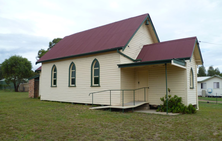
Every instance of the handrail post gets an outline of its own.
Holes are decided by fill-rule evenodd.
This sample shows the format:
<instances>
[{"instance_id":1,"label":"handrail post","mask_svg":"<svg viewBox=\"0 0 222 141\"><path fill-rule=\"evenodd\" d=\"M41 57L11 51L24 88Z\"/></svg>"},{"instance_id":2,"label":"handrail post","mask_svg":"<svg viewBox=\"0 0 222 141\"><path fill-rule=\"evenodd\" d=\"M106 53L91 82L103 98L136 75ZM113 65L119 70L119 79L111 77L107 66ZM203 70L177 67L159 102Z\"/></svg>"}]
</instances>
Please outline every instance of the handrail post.
<instances>
[{"instance_id":1,"label":"handrail post","mask_svg":"<svg viewBox=\"0 0 222 141\"><path fill-rule=\"evenodd\" d=\"M93 92L92 94L92 108L93 106Z\"/></svg>"},{"instance_id":2,"label":"handrail post","mask_svg":"<svg viewBox=\"0 0 222 141\"><path fill-rule=\"evenodd\" d=\"M144 86L144 102L146 102L146 88Z\"/></svg>"},{"instance_id":3,"label":"handrail post","mask_svg":"<svg viewBox=\"0 0 222 141\"><path fill-rule=\"evenodd\" d=\"M124 90L122 90L122 107L124 107Z\"/></svg>"},{"instance_id":4,"label":"handrail post","mask_svg":"<svg viewBox=\"0 0 222 141\"><path fill-rule=\"evenodd\" d=\"M135 104L135 90L133 90L133 94L134 106Z\"/></svg>"},{"instance_id":5,"label":"handrail post","mask_svg":"<svg viewBox=\"0 0 222 141\"><path fill-rule=\"evenodd\" d=\"M110 91L110 107L111 105L111 89Z\"/></svg>"},{"instance_id":6,"label":"handrail post","mask_svg":"<svg viewBox=\"0 0 222 141\"><path fill-rule=\"evenodd\" d=\"M166 106L167 104L166 110L167 116L168 114L168 93L167 80L167 64L165 62L165 72L166 86Z\"/></svg>"}]
</instances>

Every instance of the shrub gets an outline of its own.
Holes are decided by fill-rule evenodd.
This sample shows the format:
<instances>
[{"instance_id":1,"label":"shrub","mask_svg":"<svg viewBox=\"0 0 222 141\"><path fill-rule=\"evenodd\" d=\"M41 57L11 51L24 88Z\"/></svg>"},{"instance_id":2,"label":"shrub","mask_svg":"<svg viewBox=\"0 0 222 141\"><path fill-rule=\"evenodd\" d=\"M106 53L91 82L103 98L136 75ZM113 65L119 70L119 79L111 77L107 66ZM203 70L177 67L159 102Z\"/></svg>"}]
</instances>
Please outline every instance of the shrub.
<instances>
[{"instance_id":1,"label":"shrub","mask_svg":"<svg viewBox=\"0 0 222 141\"><path fill-rule=\"evenodd\" d=\"M174 95L173 97L170 95L168 95L168 112L177 113L189 114L196 113L196 109L194 108L192 104L190 104L187 106L185 106L182 102L182 98L177 96L178 95ZM159 99L164 103L160 105L156 111L159 112L166 112L167 108L167 98L166 96Z\"/></svg>"}]
</instances>

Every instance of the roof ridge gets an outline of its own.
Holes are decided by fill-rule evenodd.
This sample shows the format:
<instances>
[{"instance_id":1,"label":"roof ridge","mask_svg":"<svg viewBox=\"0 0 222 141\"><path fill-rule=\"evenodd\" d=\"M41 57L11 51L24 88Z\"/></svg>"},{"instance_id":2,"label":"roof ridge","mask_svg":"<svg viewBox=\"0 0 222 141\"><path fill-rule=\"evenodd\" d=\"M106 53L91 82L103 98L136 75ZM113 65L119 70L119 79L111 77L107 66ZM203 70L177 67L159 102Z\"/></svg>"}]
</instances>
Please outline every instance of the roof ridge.
<instances>
[{"instance_id":1,"label":"roof ridge","mask_svg":"<svg viewBox=\"0 0 222 141\"><path fill-rule=\"evenodd\" d=\"M146 15L150 15L147 13L145 14L144 14L137 16L132 17L120 20L106 24L98 26L92 28L77 32L78 33L74 33L66 36L63 38L67 37L71 37L70 36L78 34L84 32L96 29L106 26L117 23L127 20L142 16Z\"/></svg>"},{"instance_id":2,"label":"roof ridge","mask_svg":"<svg viewBox=\"0 0 222 141\"><path fill-rule=\"evenodd\" d=\"M35 63L37 63L55 60L62 59L64 58L77 56L81 55L85 55L93 52L96 53L103 51L108 51L121 47L121 48L125 46L145 20L149 18L149 14L145 14L137 16L136 16L114 22L79 32L66 36L48 52Z\"/></svg>"}]
</instances>

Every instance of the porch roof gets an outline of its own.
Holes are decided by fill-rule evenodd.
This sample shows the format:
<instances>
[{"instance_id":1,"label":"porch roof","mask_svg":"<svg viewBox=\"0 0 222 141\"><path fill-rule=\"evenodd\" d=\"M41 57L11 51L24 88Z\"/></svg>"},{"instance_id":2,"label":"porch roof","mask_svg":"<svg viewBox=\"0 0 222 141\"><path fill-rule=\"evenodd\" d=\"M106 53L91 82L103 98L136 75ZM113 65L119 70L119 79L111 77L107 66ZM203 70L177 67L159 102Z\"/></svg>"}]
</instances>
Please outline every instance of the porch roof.
<instances>
[{"instance_id":1,"label":"porch roof","mask_svg":"<svg viewBox=\"0 0 222 141\"><path fill-rule=\"evenodd\" d=\"M170 64L181 68L186 69L186 62L182 60L176 59L172 58L174 59L159 60L154 61L138 62L134 63L122 64L118 64L119 69L120 68L131 67L141 66L148 65L165 64L170 63Z\"/></svg>"},{"instance_id":2,"label":"porch roof","mask_svg":"<svg viewBox=\"0 0 222 141\"><path fill-rule=\"evenodd\" d=\"M130 67L142 66L147 65L164 64L167 63L171 63L172 59L169 59L165 60L161 60L153 61L139 62L134 63L122 64L118 64L118 66L119 68Z\"/></svg>"},{"instance_id":3,"label":"porch roof","mask_svg":"<svg viewBox=\"0 0 222 141\"><path fill-rule=\"evenodd\" d=\"M150 62L155 61L170 60L175 58L178 59L183 60L190 59L192 56L197 42L197 38L195 37L189 37L191 38L187 38L169 41L158 43L156 43L148 45L144 45L137 58L137 59L141 59L141 62ZM200 53L201 62L202 61L202 57Z\"/></svg>"}]
</instances>

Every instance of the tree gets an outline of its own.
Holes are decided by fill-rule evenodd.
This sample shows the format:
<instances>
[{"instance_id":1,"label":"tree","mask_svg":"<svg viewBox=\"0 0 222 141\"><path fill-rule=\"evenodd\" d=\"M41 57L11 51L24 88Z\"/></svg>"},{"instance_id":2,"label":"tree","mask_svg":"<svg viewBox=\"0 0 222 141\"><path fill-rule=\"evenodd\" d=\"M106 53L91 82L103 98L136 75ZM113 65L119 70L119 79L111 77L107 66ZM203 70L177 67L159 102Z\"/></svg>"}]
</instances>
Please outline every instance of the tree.
<instances>
[{"instance_id":1,"label":"tree","mask_svg":"<svg viewBox=\"0 0 222 141\"><path fill-rule=\"evenodd\" d=\"M54 38L52 42L49 42L49 46L48 50L49 50L54 46L61 40L63 39L61 38L55 38L55 40Z\"/></svg>"},{"instance_id":2,"label":"tree","mask_svg":"<svg viewBox=\"0 0 222 141\"><path fill-rule=\"evenodd\" d=\"M202 76L206 76L206 70L204 66L203 65L199 67L198 73L198 77Z\"/></svg>"},{"instance_id":3,"label":"tree","mask_svg":"<svg viewBox=\"0 0 222 141\"><path fill-rule=\"evenodd\" d=\"M208 74L206 75L211 76L217 75L220 76L222 75L219 69L219 68L214 69L213 66L210 66L208 70Z\"/></svg>"},{"instance_id":4,"label":"tree","mask_svg":"<svg viewBox=\"0 0 222 141\"><path fill-rule=\"evenodd\" d=\"M207 75L210 76L214 76L216 74L214 69L213 66L210 66L208 69Z\"/></svg>"},{"instance_id":5,"label":"tree","mask_svg":"<svg viewBox=\"0 0 222 141\"><path fill-rule=\"evenodd\" d=\"M1 63L0 65L0 80L3 79L3 76L1 68Z\"/></svg>"},{"instance_id":6,"label":"tree","mask_svg":"<svg viewBox=\"0 0 222 141\"><path fill-rule=\"evenodd\" d=\"M56 38L51 41L53 42L49 42L49 46L47 50L41 49L38 51L38 54L36 58L38 60L39 59L44 55L53 47L61 40L63 39L61 38Z\"/></svg>"},{"instance_id":7,"label":"tree","mask_svg":"<svg viewBox=\"0 0 222 141\"><path fill-rule=\"evenodd\" d=\"M220 75L220 71L219 68L217 68L213 71L215 71L215 75Z\"/></svg>"},{"instance_id":8,"label":"tree","mask_svg":"<svg viewBox=\"0 0 222 141\"><path fill-rule=\"evenodd\" d=\"M23 58L24 57L13 55L15 56L11 56L9 59L5 59L5 60L2 64L1 68L2 70L3 76L5 79L6 83L13 83L15 92L18 92L18 88L20 83L24 81L25 78L29 78L31 75L31 70L32 66L30 61L27 60L29 59Z\"/></svg>"},{"instance_id":9,"label":"tree","mask_svg":"<svg viewBox=\"0 0 222 141\"><path fill-rule=\"evenodd\" d=\"M38 51L38 55L37 58L39 59L49 51L42 49Z\"/></svg>"}]
</instances>

